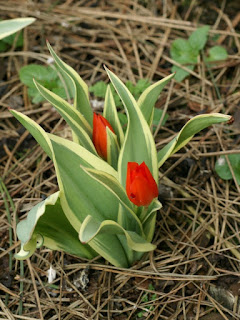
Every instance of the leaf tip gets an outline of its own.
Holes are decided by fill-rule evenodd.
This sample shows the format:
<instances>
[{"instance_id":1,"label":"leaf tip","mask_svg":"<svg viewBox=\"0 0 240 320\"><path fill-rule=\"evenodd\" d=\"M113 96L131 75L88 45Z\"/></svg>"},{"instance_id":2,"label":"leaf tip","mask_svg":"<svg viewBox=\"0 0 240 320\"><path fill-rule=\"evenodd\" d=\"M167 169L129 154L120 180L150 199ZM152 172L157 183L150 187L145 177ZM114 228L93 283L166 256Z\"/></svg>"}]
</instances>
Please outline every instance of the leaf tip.
<instances>
[{"instance_id":1,"label":"leaf tip","mask_svg":"<svg viewBox=\"0 0 240 320\"><path fill-rule=\"evenodd\" d=\"M231 116L229 120L227 122L228 125L232 125L230 124L234 123L235 120L233 116Z\"/></svg>"}]
</instances>

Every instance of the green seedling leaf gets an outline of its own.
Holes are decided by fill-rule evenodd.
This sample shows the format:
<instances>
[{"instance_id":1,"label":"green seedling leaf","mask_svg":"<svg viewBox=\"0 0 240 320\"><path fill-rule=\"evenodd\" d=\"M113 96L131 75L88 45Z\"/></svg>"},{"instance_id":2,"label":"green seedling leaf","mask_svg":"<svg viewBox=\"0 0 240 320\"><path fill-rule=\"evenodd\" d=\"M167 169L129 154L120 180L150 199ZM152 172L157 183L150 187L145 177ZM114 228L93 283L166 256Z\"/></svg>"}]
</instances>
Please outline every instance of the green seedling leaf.
<instances>
[{"instance_id":1,"label":"green seedling leaf","mask_svg":"<svg viewBox=\"0 0 240 320\"><path fill-rule=\"evenodd\" d=\"M201 27L195 30L190 36L188 40L189 44L193 50L199 51L201 50L205 47L206 41L207 43L208 34L210 27L206 25L206 26Z\"/></svg>"},{"instance_id":2,"label":"green seedling leaf","mask_svg":"<svg viewBox=\"0 0 240 320\"><path fill-rule=\"evenodd\" d=\"M122 146L119 157L119 163L118 161L120 183L125 187L126 181L127 163L134 161L140 164L144 161L153 175L156 181L158 181L158 173L155 143L152 134L148 125L143 115L138 106L136 101L132 95L126 87L116 75L106 68L106 70L111 81L119 95L124 105L127 114L128 120L128 125L123 146Z\"/></svg>"},{"instance_id":3,"label":"green seedling leaf","mask_svg":"<svg viewBox=\"0 0 240 320\"><path fill-rule=\"evenodd\" d=\"M145 239L135 232L126 230L119 224L117 222L110 220L105 220L102 222L97 221L90 215L88 215L82 224L79 234L79 238L82 243L87 243L93 239L97 235L104 234L104 235L108 234L113 235L119 234L120 235L125 235L128 245L132 250L140 252L146 252L153 251L156 247L156 246L146 241Z\"/></svg>"},{"instance_id":4,"label":"green seedling leaf","mask_svg":"<svg viewBox=\"0 0 240 320\"><path fill-rule=\"evenodd\" d=\"M169 157L180 149L190 141L195 134L207 127L213 124L230 121L231 117L231 116L215 113L211 113L213 114L207 114L199 115L195 117L188 121L175 138L170 142L162 149L158 152L158 166L160 167L166 160Z\"/></svg>"},{"instance_id":5,"label":"green seedling leaf","mask_svg":"<svg viewBox=\"0 0 240 320\"><path fill-rule=\"evenodd\" d=\"M139 79L137 82L136 86L135 87L136 92L133 94L136 94L135 99L138 99L137 95L141 94L145 90L151 85L151 82L147 79Z\"/></svg>"},{"instance_id":6,"label":"green seedling leaf","mask_svg":"<svg viewBox=\"0 0 240 320\"><path fill-rule=\"evenodd\" d=\"M19 74L21 82L28 86L28 94L32 99L32 103L39 103L46 100L42 96L36 89L33 79L37 81L46 88L51 90L58 95L63 98L67 98L67 95L62 83L58 78L58 74L56 70L49 66L49 67L34 64L30 64L21 68Z\"/></svg>"},{"instance_id":7,"label":"green seedling leaf","mask_svg":"<svg viewBox=\"0 0 240 320\"><path fill-rule=\"evenodd\" d=\"M20 69L19 74L21 82L23 83L30 88L35 88L35 86L33 80L34 79L39 82L43 85L52 88L52 81L56 80L58 76L56 71L52 69L52 68L34 64L30 64L30 65L25 66Z\"/></svg>"},{"instance_id":8,"label":"green seedling leaf","mask_svg":"<svg viewBox=\"0 0 240 320\"><path fill-rule=\"evenodd\" d=\"M154 112L152 124L154 128L153 127L153 131L155 131L155 129L158 125L162 117L163 111L163 110L156 108L154 108ZM164 117L162 121L161 125L164 126L169 116L167 113L164 116Z\"/></svg>"},{"instance_id":9,"label":"green seedling leaf","mask_svg":"<svg viewBox=\"0 0 240 320\"><path fill-rule=\"evenodd\" d=\"M41 102L45 101L45 100L36 88L29 88L27 89L28 95L32 100L33 103L36 104L40 103Z\"/></svg>"},{"instance_id":10,"label":"green seedling leaf","mask_svg":"<svg viewBox=\"0 0 240 320\"><path fill-rule=\"evenodd\" d=\"M46 88L50 90L66 100L67 96L66 91L58 77L58 72L53 68L34 64L30 64L21 68L19 74L21 82L28 86L28 94L32 99L32 103L39 103L45 101L45 99L39 92L36 88L33 79L38 82Z\"/></svg>"},{"instance_id":11,"label":"green seedling leaf","mask_svg":"<svg viewBox=\"0 0 240 320\"><path fill-rule=\"evenodd\" d=\"M107 89L107 84L103 81L98 81L97 83L92 86L89 87L89 92L93 93L95 97L104 98L105 98L106 93Z\"/></svg>"},{"instance_id":12,"label":"green seedling leaf","mask_svg":"<svg viewBox=\"0 0 240 320\"><path fill-rule=\"evenodd\" d=\"M8 36L13 34L22 29L26 27L32 23L37 19L29 17L28 17L26 18L19 18L1 21L0 22L0 39L6 38Z\"/></svg>"},{"instance_id":13,"label":"green seedling leaf","mask_svg":"<svg viewBox=\"0 0 240 320\"><path fill-rule=\"evenodd\" d=\"M209 50L209 54L207 58L205 59L209 62L213 62L216 61L223 60L227 59L228 55L226 49L220 46L215 46L210 49Z\"/></svg>"},{"instance_id":14,"label":"green seedling leaf","mask_svg":"<svg viewBox=\"0 0 240 320\"><path fill-rule=\"evenodd\" d=\"M177 39L173 42L171 47L170 52L172 59L188 68L188 69L193 70L195 65L198 60L198 56L200 52L204 47L207 41L209 26L204 26L199 28L191 34L188 40L182 39ZM171 69L172 72L176 72L175 79L176 81L180 82L186 78L189 74L188 72L182 69L178 66L173 66Z\"/></svg>"},{"instance_id":15,"label":"green seedling leaf","mask_svg":"<svg viewBox=\"0 0 240 320\"><path fill-rule=\"evenodd\" d=\"M127 81L125 85L134 97L137 100L143 92L145 90L151 85L150 81L147 79L139 79L136 84L135 86L131 81Z\"/></svg>"},{"instance_id":16,"label":"green seedling leaf","mask_svg":"<svg viewBox=\"0 0 240 320\"><path fill-rule=\"evenodd\" d=\"M193 64L197 63L197 58L199 54L199 51L191 46L188 40L182 39L177 39L173 41L173 42L170 49L170 53L173 60L177 61L178 63L185 64L189 64L193 63Z\"/></svg>"},{"instance_id":17,"label":"green seedling leaf","mask_svg":"<svg viewBox=\"0 0 240 320\"><path fill-rule=\"evenodd\" d=\"M66 92L65 88L61 87L63 85L61 84L60 83L59 87L52 88L52 90L51 91L60 97L64 99L67 99L68 97L66 93ZM73 95L70 95L70 97L73 97Z\"/></svg>"},{"instance_id":18,"label":"green seedling leaf","mask_svg":"<svg viewBox=\"0 0 240 320\"><path fill-rule=\"evenodd\" d=\"M167 83L173 78L175 74L171 74L152 85L145 89L139 98L137 103L149 125L150 126L151 126L153 119L154 107L158 99L161 92Z\"/></svg>"},{"instance_id":19,"label":"green seedling leaf","mask_svg":"<svg viewBox=\"0 0 240 320\"><path fill-rule=\"evenodd\" d=\"M233 178L232 175L231 171L228 165L226 158L226 156L222 156L218 158L215 165L215 169L220 178L224 180L230 180ZM233 171L236 178L238 184L240 185L240 154L231 154L227 156L231 165Z\"/></svg>"},{"instance_id":20,"label":"green seedling leaf","mask_svg":"<svg viewBox=\"0 0 240 320\"><path fill-rule=\"evenodd\" d=\"M70 224L65 215L60 204L59 196L59 192L56 192L43 201L39 203L30 210L26 219L22 220L17 226L17 234L18 238L21 242L21 251L14 256L18 259L25 259L31 256L34 252L36 248L43 245L53 250L64 250L65 252L90 259L91 259L97 255L88 245L84 245L79 241L77 233Z\"/></svg>"},{"instance_id":21,"label":"green seedling leaf","mask_svg":"<svg viewBox=\"0 0 240 320\"><path fill-rule=\"evenodd\" d=\"M190 73L185 70L182 68L177 66L173 66L171 69L172 72L175 72L175 77L174 79L178 82L180 82L186 78ZM194 68L194 65L189 65L185 66L185 67L191 70L195 69Z\"/></svg>"}]
</instances>

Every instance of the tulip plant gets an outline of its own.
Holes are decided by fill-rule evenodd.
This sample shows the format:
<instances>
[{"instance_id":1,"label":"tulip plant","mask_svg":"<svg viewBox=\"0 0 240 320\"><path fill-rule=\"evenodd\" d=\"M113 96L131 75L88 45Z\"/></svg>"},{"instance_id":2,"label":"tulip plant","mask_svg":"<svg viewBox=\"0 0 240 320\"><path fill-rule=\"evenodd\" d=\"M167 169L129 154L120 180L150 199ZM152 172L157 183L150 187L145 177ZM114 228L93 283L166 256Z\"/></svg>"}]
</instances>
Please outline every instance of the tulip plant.
<instances>
[{"instance_id":1,"label":"tulip plant","mask_svg":"<svg viewBox=\"0 0 240 320\"><path fill-rule=\"evenodd\" d=\"M52 104L69 125L72 131L72 141L60 137L46 132L35 122L25 115L15 110L10 110L13 116L17 118L33 136L54 163L59 187L59 191L51 195L31 209L26 219L22 220L17 226L17 235L21 242L21 248L15 257L19 259L25 259L31 256L35 250L43 245L53 250L62 250L71 254L90 259L100 255L112 264L118 267L129 267L146 253L155 249L155 245L151 243L154 233L157 211L162 207L158 199L158 170L165 160L185 145L196 133L212 124L229 121L230 116L215 113L211 114L198 115L187 122L180 132L161 150L157 152L151 129L153 117L154 106L164 86L173 78L174 74L168 76L147 88L136 101L126 87L115 74L106 68L110 80L123 103L128 120L127 130L124 135L109 86L106 93L103 115L93 113L89 100L87 85L75 71L60 59L48 43L50 52L63 77L71 81L74 98L73 106L35 81L36 87L41 95Z\"/></svg>"}]
</instances>

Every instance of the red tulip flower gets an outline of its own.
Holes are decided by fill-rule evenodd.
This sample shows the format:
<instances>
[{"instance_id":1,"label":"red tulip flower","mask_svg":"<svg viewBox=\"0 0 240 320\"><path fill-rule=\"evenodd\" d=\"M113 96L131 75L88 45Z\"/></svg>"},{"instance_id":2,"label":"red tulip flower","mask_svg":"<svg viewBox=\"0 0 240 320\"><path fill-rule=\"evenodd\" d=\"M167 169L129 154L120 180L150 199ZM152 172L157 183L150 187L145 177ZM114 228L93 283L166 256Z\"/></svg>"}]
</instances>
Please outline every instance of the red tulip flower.
<instances>
[{"instance_id":1,"label":"red tulip flower","mask_svg":"<svg viewBox=\"0 0 240 320\"><path fill-rule=\"evenodd\" d=\"M108 121L102 116L95 113L93 115L93 138L92 136L93 143L96 149L98 154L105 160L107 160L107 136L106 127L108 127L114 134L114 131L112 127Z\"/></svg>"},{"instance_id":2,"label":"red tulip flower","mask_svg":"<svg viewBox=\"0 0 240 320\"><path fill-rule=\"evenodd\" d=\"M140 166L135 162L128 162L127 170L126 189L127 195L131 202L138 206L148 206L152 201L152 200L158 196L158 189L157 184L147 166L144 161Z\"/></svg>"}]
</instances>

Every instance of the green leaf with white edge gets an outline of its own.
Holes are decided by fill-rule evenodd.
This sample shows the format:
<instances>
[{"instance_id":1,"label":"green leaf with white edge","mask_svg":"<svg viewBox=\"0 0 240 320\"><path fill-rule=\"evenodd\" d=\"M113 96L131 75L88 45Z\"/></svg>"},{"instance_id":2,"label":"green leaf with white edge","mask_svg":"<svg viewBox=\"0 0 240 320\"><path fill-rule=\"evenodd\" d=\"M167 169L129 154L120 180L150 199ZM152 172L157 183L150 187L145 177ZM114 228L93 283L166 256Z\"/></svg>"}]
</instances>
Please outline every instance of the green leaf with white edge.
<instances>
[{"instance_id":1,"label":"green leaf with white edge","mask_svg":"<svg viewBox=\"0 0 240 320\"><path fill-rule=\"evenodd\" d=\"M62 181L59 184L60 190L64 192L67 201L71 209L81 223L91 211L92 216L102 220L109 218L117 221L119 201L106 186L97 181L87 174L83 167L94 169L95 162L101 162L101 159L95 156L83 148L79 148L80 146L73 142L57 139L53 136L54 141L51 138L54 154L54 163L57 173L57 177ZM90 161L91 157L96 159L93 165ZM104 171L104 169L100 167L100 171ZM86 158L87 153L91 155Z\"/></svg>"},{"instance_id":2,"label":"green leaf with white edge","mask_svg":"<svg viewBox=\"0 0 240 320\"><path fill-rule=\"evenodd\" d=\"M106 172L116 178L118 177L117 173L107 162L96 156L78 144L52 134L47 133L47 135L51 141L55 141L55 142L68 148L73 152L78 154L81 158L83 163L85 163L85 167L93 168L101 171ZM68 219L77 232L81 226L81 222L78 216L74 213L69 204L64 193L61 193L61 204L66 215ZM55 168L57 176L59 188L63 191L63 185L58 169L57 165L55 163ZM86 190L86 185L85 188Z\"/></svg>"},{"instance_id":3,"label":"green leaf with white edge","mask_svg":"<svg viewBox=\"0 0 240 320\"><path fill-rule=\"evenodd\" d=\"M21 251L14 256L18 259L25 259L29 257L34 253L35 249L40 247L43 245L53 250L62 250L71 254L90 259L91 259L97 255L88 245L84 245L79 241L78 234L70 224L65 215L60 204L59 196L59 192L56 192L33 207L28 214L26 219L19 222L17 226L17 234L18 238L21 242Z\"/></svg>"},{"instance_id":4,"label":"green leaf with white edge","mask_svg":"<svg viewBox=\"0 0 240 320\"><path fill-rule=\"evenodd\" d=\"M81 128L88 134L91 139L92 135L92 128L86 120L82 114L66 101L60 97L43 86L34 79L33 81L40 94L56 108L62 116L60 112L64 112L64 115L69 113L69 118L73 119L76 124L77 122ZM63 118L67 121L68 123L67 119Z\"/></svg>"},{"instance_id":5,"label":"green leaf with white edge","mask_svg":"<svg viewBox=\"0 0 240 320\"><path fill-rule=\"evenodd\" d=\"M54 163L57 173L58 178L61 180L61 184L59 184L60 190L64 192L67 201L71 209L81 223L91 211L92 216L99 220L109 219L117 221L119 201L118 199L107 186L95 179L86 172L85 167L87 168L94 169L90 162L84 157L77 147L77 144L63 141L54 138L51 142L53 147L54 155ZM93 155L97 159L101 159Z\"/></svg>"},{"instance_id":6,"label":"green leaf with white edge","mask_svg":"<svg viewBox=\"0 0 240 320\"><path fill-rule=\"evenodd\" d=\"M111 81L119 95L124 105L128 118L128 125L125 137L124 143L121 149L118 162L119 174L120 183L125 187L126 182L127 164L129 162L136 162L140 164L144 161L148 167L152 174L156 182L158 181L158 176L157 157L155 143L151 132L147 122L144 117L135 100L132 95L126 87L116 75L106 68L106 70Z\"/></svg>"},{"instance_id":7,"label":"green leaf with white edge","mask_svg":"<svg viewBox=\"0 0 240 320\"><path fill-rule=\"evenodd\" d=\"M41 126L25 115L21 113L14 110L9 110L22 124L33 136L47 154L53 160L54 156L52 150L52 146L51 141L54 141L65 146L73 152L77 153L82 160L82 163L86 166L109 173L114 177L117 178L118 176L117 172L106 162L79 145L75 143L52 134L49 134L44 131ZM73 226L79 229L80 225L79 221L72 212L70 208L67 204L66 198L62 194L61 199L63 204L64 210L68 212L71 221L70 221ZM58 174L57 168L56 167L57 176L60 189L62 188L61 184L61 180Z\"/></svg>"},{"instance_id":8,"label":"green leaf with white edge","mask_svg":"<svg viewBox=\"0 0 240 320\"><path fill-rule=\"evenodd\" d=\"M110 220L106 220L102 222L97 221L90 215L88 215L82 224L79 234L79 238L81 242L86 243L90 241L99 234L110 234L117 235L115 234L123 235L126 237L128 245L132 250L140 252L147 252L152 251L157 247L150 243L138 234L136 232L125 230L121 225L114 221Z\"/></svg>"},{"instance_id":9,"label":"green leaf with white edge","mask_svg":"<svg viewBox=\"0 0 240 320\"><path fill-rule=\"evenodd\" d=\"M226 158L226 156L223 156L219 157L215 164L215 170L221 179L226 180L234 179L233 178L233 177L227 161ZM237 182L240 186L240 154L231 154L227 156L235 176Z\"/></svg>"},{"instance_id":10,"label":"green leaf with white edge","mask_svg":"<svg viewBox=\"0 0 240 320\"><path fill-rule=\"evenodd\" d=\"M149 125L150 127L153 119L154 107L158 99L161 92L167 83L173 78L175 74L170 74L170 75L153 84L146 89L144 91L139 98L137 102L137 103Z\"/></svg>"},{"instance_id":11,"label":"green leaf with white edge","mask_svg":"<svg viewBox=\"0 0 240 320\"><path fill-rule=\"evenodd\" d=\"M26 27L35 21L37 19L30 17L26 17L24 18L19 18L1 21L0 22L0 39L2 39L10 35L15 33L20 30Z\"/></svg>"},{"instance_id":12,"label":"green leaf with white edge","mask_svg":"<svg viewBox=\"0 0 240 320\"><path fill-rule=\"evenodd\" d=\"M222 60L226 60L228 56L226 49L221 46L215 46L211 48L210 47L208 54L208 58L207 56L206 61L211 62Z\"/></svg>"},{"instance_id":13,"label":"green leaf with white edge","mask_svg":"<svg viewBox=\"0 0 240 320\"><path fill-rule=\"evenodd\" d=\"M114 131L118 138L119 145L122 145L124 140L124 135L120 121L118 115L116 106L114 100L112 92L110 87L108 84L107 88L105 98L103 113L103 116L108 120L112 127Z\"/></svg>"},{"instance_id":14,"label":"green leaf with white edge","mask_svg":"<svg viewBox=\"0 0 240 320\"><path fill-rule=\"evenodd\" d=\"M54 163L57 174L60 191L64 193L65 200L70 210L65 212L66 215L71 224L73 224L73 218L67 214L72 213L74 216L74 221L78 219L79 223L75 226L73 226L76 230L90 212L92 217L98 221L103 221L107 219L117 220L119 204L118 200L106 187L86 173L83 167L91 168L90 158L94 159L96 163L104 162L104 161L89 152L83 148L84 152L90 154L87 160L84 159L81 152L78 152L81 147L75 143L69 141L61 143L61 140L54 138L50 143L52 143L54 154ZM129 262L120 241L116 235L99 235L91 241L90 246L107 260L116 266L128 266ZM106 163L110 167L109 174L115 170L105 162L106 167Z\"/></svg>"},{"instance_id":15,"label":"green leaf with white edge","mask_svg":"<svg viewBox=\"0 0 240 320\"><path fill-rule=\"evenodd\" d=\"M118 162L119 152L120 150L116 134L115 134L107 127L106 131L107 135L107 161L116 171L118 167Z\"/></svg>"},{"instance_id":16,"label":"green leaf with white edge","mask_svg":"<svg viewBox=\"0 0 240 320\"><path fill-rule=\"evenodd\" d=\"M49 90L45 88L38 83L34 81L36 87L42 96L53 105L69 125L73 131L75 133L79 143L81 145L94 154L98 155L97 154L96 150L90 138L92 131L91 127L81 113L70 105L70 104Z\"/></svg>"},{"instance_id":17,"label":"green leaf with white edge","mask_svg":"<svg viewBox=\"0 0 240 320\"><path fill-rule=\"evenodd\" d=\"M46 133L51 142L52 141L53 141L58 144L63 146L63 147L67 148L72 152L77 154L82 160L86 165L85 166L89 168L93 168L97 170L105 172L111 175L117 179L118 175L117 171L113 168L105 161L99 157L93 154L83 147L71 141L55 135L48 133Z\"/></svg>"},{"instance_id":18,"label":"green leaf with white edge","mask_svg":"<svg viewBox=\"0 0 240 320\"><path fill-rule=\"evenodd\" d=\"M70 143L71 148L71 141L62 138L51 134L46 133L43 128L30 118L23 114L14 110L9 110L21 124L26 128L39 144L42 148L53 161L54 159L54 153L53 155L51 140L55 141L59 141L59 142L67 145ZM99 167L106 170L110 172L113 169L112 173L114 176L115 170L104 161L98 158L101 161L95 161L97 156L91 157L92 154L84 148L73 142L73 149L77 149L77 151L81 153L82 157L87 161L89 160L92 166L98 169ZM61 205L71 224L75 228L78 232L81 224L68 205L65 195L62 192L61 197ZM56 167L56 171L58 182L60 189L64 189L62 187L61 180L59 176Z\"/></svg>"},{"instance_id":19,"label":"green leaf with white edge","mask_svg":"<svg viewBox=\"0 0 240 320\"><path fill-rule=\"evenodd\" d=\"M12 109L9 109L10 113L27 129L39 144L50 158L52 159L52 154L51 143L47 134L43 129L43 128L30 118L22 113Z\"/></svg>"},{"instance_id":20,"label":"green leaf with white edge","mask_svg":"<svg viewBox=\"0 0 240 320\"><path fill-rule=\"evenodd\" d=\"M97 170L82 167L82 169L86 171L92 178L97 180L97 181L105 186L117 199L121 207L118 212L118 216L116 221L123 227L128 230L136 231L137 233L142 234L143 230L140 221L136 215L133 210L133 206L128 197L127 196L126 192L120 184L118 180L112 176L105 172Z\"/></svg>"},{"instance_id":21,"label":"green leaf with white edge","mask_svg":"<svg viewBox=\"0 0 240 320\"><path fill-rule=\"evenodd\" d=\"M160 167L171 155L175 153L190 141L194 135L204 129L213 124L230 121L231 116L221 114L217 113L213 113L211 114L205 114L196 116L187 122L177 135L177 136L158 152L158 166Z\"/></svg>"},{"instance_id":22,"label":"green leaf with white edge","mask_svg":"<svg viewBox=\"0 0 240 320\"><path fill-rule=\"evenodd\" d=\"M93 118L93 113L90 104L88 94L88 87L87 85L73 68L69 66L58 57L49 43L47 41L47 45L50 52L56 63L61 70L72 80L75 91L74 106L86 119L90 125L91 126L92 126Z\"/></svg>"},{"instance_id":23,"label":"green leaf with white edge","mask_svg":"<svg viewBox=\"0 0 240 320\"><path fill-rule=\"evenodd\" d=\"M206 25L206 26L201 27L195 30L190 36L188 40L189 43L192 48L199 51L203 49L204 48L207 41L208 35L208 34L210 27Z\"/></svg>"},{"instance_id":24,"label":"green leaf with white edge","mask_svg":"<svg viewBox=\"0 0 240 320\"><path fill-rule=\"evenodd\" d=\"M151 242L154 235L155 228L156 224L156 217L157 211L161 209L162 207L162 205L158 199L154 199L147 209L147 212L141 217L139 217L143 219L142 220L143 231L147 240L147 241Z\"/></svg>"}]
</instances>

